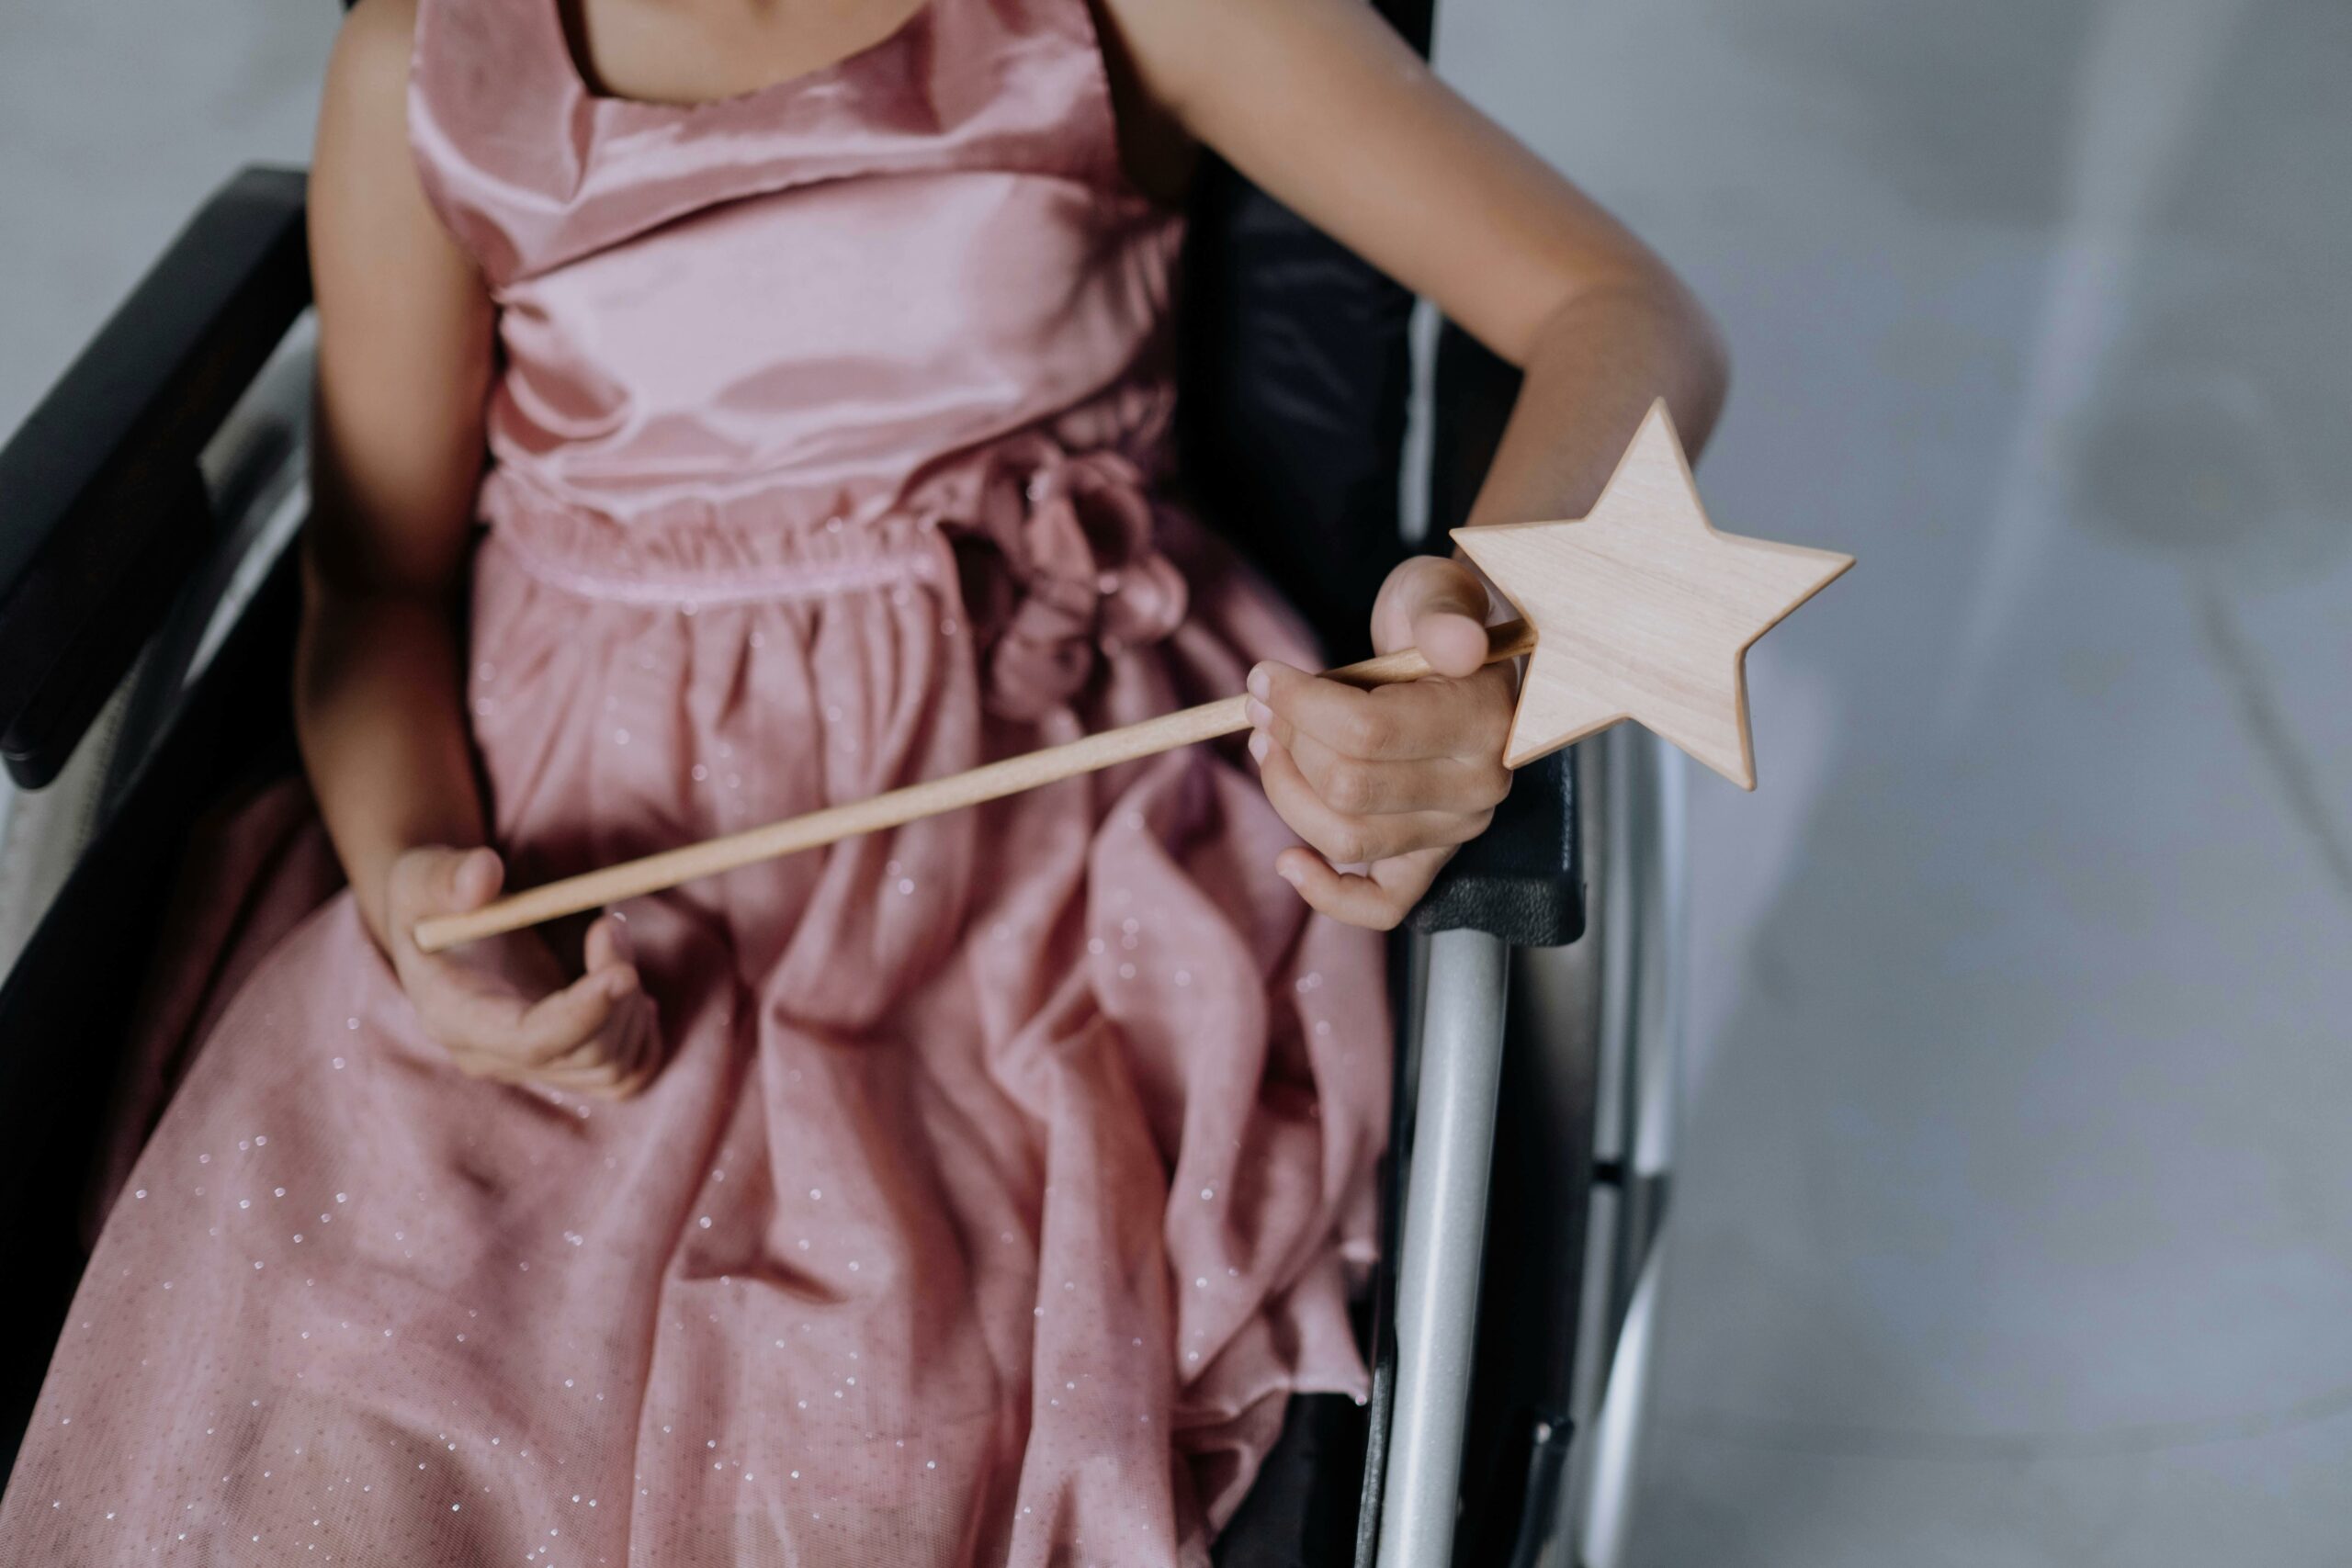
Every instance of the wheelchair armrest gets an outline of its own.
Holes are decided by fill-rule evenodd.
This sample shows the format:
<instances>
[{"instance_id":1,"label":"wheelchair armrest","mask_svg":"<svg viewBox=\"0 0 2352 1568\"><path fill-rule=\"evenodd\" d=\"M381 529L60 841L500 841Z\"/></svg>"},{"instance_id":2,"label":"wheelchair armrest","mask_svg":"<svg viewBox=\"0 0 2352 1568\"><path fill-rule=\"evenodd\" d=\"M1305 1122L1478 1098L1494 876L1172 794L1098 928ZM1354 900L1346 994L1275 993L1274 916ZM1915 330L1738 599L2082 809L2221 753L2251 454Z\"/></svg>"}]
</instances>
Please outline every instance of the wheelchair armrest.
<instances>
[{"instance_id":1,"label":"wheelchair armrest","mask_svg":"<svg viewBox=\"0 0 2352 1568\"><path fill-rule=\"evenodd\" d=\"M209 541L216 526L198 458L311 296L303 223L306 175L299 169L248 167L228 181L204 205L0 453L0 756L19 785L36 789L52 780L150 636L187 569Z\"/></svg>"},{"instance_id":2,"label":"wheelchair armrest","mask_svg":"<svg viewBox=\"0 0 2352 1568\"><path fill-rule=\"evenodd\" d=\"M1466 929L1485 931L1516 946L1563 946L1577 941L1584 927L1584 899L1577 836L1572 749L1557 751L1521 769L1487 831L1460 851L1407 919L1409 929L1427 933Z\"/></svg>"}]
</instances>

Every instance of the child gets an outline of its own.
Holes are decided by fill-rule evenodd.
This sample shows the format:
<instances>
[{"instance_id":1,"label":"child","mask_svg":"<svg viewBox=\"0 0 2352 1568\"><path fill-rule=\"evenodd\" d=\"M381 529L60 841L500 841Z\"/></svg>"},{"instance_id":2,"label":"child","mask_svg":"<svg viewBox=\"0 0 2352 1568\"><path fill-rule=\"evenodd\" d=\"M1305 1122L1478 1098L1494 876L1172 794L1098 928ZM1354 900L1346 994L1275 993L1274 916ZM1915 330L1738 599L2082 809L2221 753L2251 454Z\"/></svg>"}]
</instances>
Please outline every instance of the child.
<instances>
[{"instance_id":1,"label":"child","mask_svg":"<svg viewBox=\"0 0 2352 1568\"><path fill-rule=\"evenodd\" d=\"M1283 613L1168 497L1170 271L1194 137L1456 318L1529 376L1474 522L1579 513L1655 392L1698 440L1721 397L1721 361L1700 311L1638 243L1432 79L1357 0L878 0L826 6L700 0L360 0L334 56L311 190L320 334L316 480L296 705L307 768L350 886L274 950L227 1006L106 1224L0 1519L27 1562L1196 1563L1252 1480L1293 1391L1365 1392L1346 1301L1365 1256L1387 1077L1380 939L1500 798L1510 675L1476 668L1486 595L1452 562L1400 568L1373 612L1379 646L1418 644L1448 678L1367 694L1324 681ZM1258 779L1206 750L1173 755L630 903L563 939L531 931L428 957L412 927L529 882L874 792L1230 692L1248 680Z\"/></svg>"}]
</instances>

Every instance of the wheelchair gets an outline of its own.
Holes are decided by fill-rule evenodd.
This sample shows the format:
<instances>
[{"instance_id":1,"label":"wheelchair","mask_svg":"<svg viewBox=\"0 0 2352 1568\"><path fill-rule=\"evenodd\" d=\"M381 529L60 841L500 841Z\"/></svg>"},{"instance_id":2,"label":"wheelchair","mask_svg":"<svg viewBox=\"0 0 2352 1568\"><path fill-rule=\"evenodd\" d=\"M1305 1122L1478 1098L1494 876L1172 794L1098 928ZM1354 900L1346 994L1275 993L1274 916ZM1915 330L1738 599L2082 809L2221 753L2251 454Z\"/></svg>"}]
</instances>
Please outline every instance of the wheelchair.
<instances>
[{"instance_id":1,"label":"wheelchair","mask_svg":"<svg viewBox=\"0 0 2352 1568\"><path fill-rule=\"evenodd\" d=\"M1282 1438L1214 1551L1224 1568L1439 1568L1449 1562L1611 1568L1623 1557L1642 1438L1674 1132L1683 847L1680 758L1650 737L1619 728L1522 770L1490 830L1459 854L1392 943L1400 1027L1381 1261L1359 1318L1374 1380L1367 1406L1333 1394L1294 1398ZM0 1440L13 1461L85 1262L85 1221L174 875L224 804L296 773L288 675L300 595L290 547L303 521L311 355L301 170L250 167L215 192L0 454L0 753L19 792L0 801L0 1248L14 1262L20 1326L0 1342ZM1180 432L1190 501L1287 592L1338 660L1360 656L1373 592L1417 535L1438 543L1466 511L1510 413L1516 372L1206 153L1193 195L1180 310ZM1387 20L1426 52L1432 0L1381 0ZM1429 418L1411 420L1416 358L1427 368Z\"/></svg>"}]
</instances>

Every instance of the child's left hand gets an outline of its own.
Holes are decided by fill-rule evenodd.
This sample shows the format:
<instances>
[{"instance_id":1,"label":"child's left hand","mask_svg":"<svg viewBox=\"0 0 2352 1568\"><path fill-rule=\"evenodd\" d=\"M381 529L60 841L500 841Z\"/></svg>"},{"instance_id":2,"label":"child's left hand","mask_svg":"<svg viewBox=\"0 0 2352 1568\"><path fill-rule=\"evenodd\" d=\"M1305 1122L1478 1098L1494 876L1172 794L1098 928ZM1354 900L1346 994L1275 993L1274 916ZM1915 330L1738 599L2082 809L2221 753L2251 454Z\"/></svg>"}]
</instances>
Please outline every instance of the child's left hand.
<instances>
[{"instance_id":1,"label":"child's left hand","mask_svg":"<svg viewBox=\"0 0 2352 1568\"><path fill-rule=\"evenodd\" d=\"M1372 638L1378 652L1417 647L1438 674L1366 691L1272 661L1257 665L1250 678L1252 752L1270 802L1310 848L1286 848L1274 866L1312 907L1351 923L1380 930L1393 929L1425 892L1457 847L1484 830L1511 779L1501 760L1516 695L1511 663L1483 666L1487 594L1476 577L1460 562L1425 556L1404 562L1385 580L1372 615Z\"/></svg>"}]
</instances>

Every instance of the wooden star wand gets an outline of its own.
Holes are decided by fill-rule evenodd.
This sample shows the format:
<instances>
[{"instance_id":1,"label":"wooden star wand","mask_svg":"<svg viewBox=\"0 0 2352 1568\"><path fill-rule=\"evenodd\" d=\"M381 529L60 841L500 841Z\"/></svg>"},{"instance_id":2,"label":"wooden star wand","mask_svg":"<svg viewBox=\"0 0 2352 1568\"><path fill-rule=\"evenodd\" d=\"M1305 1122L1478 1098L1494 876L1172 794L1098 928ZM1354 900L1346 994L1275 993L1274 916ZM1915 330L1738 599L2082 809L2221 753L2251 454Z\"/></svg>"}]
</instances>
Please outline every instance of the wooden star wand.
<instances>
[{"instance_id":1,"label":"wooden star wand","mask_svg":"<svg viewBox=\"0 0 2352 1568\"><path fill-rule=\"evenodd\" d=\"M1586 518L1454 529L1453 538L1523 615L1490 627L1487 662L1529 655L1503 761L1513 769L1625 718L1634 719L1746 789L1755 784L1744 669L1746 649L1853 563L1847 555L1717 533L1707 520L1664 400L1655 402L1599 500ZM413 933L427 953L989 800L1250 728L1239 694L954 774L547 884L465 913L421 920ZM1409 649L1325 672L1329 678L1367 687L1414 680L1431 672L1420 654Z\"/></svg>"}]
</instances>

